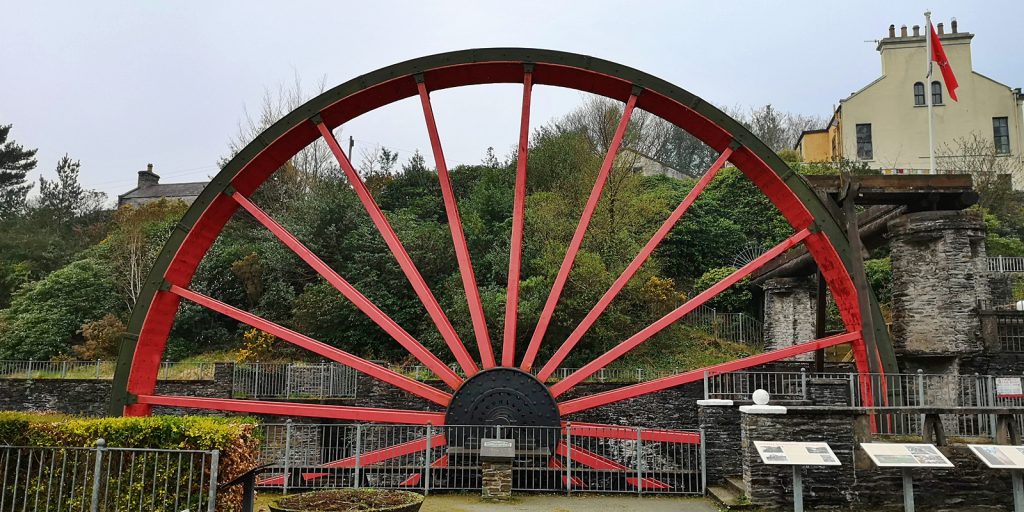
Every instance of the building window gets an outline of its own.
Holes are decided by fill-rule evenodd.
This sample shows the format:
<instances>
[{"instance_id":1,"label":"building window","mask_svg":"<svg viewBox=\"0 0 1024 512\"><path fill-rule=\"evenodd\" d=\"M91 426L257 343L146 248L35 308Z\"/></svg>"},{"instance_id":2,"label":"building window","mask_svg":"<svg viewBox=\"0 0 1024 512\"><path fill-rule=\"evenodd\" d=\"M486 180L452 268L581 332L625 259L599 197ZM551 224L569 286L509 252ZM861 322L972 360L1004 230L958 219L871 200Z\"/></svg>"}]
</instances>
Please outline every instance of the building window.
<instances>
[{"instance_id":1,"label":"building window","mask_svg":"<svg viewBox=\"0 0 1024 512\"><path fill-rule=\"evenodd\" d=\"M913 87L914 99L914 106L925 106L925 88L923 82L916 82Z\"/></svg>"},{"instance_id":2,"label":"building window","mask_svg":"<svg viewBox=\"0 0 1024 512\"><path fill-rule=\"evenodd\" d=\"M932 105L939 105L943 104L942 93L942 84L936 80L931 83Z\"/></svg>"},{"instance_id":3,"label":"building window","mask_svg":"<svg viewBox=\"0 0 1024 512\"><path fill-rule=\"evenodd\" d=\"M1008 127L1008 117L995 117L993 120L993 129L995 148L997 154L1010 154L1010 143Z\"/></svg>"},{"instance_id":4,"label":"building window","mask_svg":"<svg viewBox=\"0 0 1024 512\"><path fill-rule=\"evenodd\" d=\"M856 124L857 155L860 160L869 160L873 159L872 135L871 130L871 124Z\"/></svg>"}]
</instances>

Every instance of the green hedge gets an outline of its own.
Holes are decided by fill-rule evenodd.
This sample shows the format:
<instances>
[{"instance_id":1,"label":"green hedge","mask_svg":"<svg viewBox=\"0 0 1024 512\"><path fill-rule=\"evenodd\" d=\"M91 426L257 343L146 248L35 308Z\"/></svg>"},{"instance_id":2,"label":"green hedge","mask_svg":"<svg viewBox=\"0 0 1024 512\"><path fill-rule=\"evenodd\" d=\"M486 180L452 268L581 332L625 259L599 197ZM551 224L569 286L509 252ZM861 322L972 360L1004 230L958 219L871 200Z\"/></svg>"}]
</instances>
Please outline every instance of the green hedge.
<instances>
[{"instance_id":1,"label":"green hedge","mask_svg":"<svg viewBox=\"0 0 1024 512\"><path fill-rule=\"evenodd\" d=\"M0 411L0 445L25 446L92 447L97 439L103 438L109 447L162 449L220 450L219 482L225 482L243 473L257 464L260 435L255 418L228 418L185 416L125 417L105 418L78 418L55 414L34 414ZM240 487L231 492L218 494L218 510L236 510L241 500Z\"/></svg>"}]
</instances>

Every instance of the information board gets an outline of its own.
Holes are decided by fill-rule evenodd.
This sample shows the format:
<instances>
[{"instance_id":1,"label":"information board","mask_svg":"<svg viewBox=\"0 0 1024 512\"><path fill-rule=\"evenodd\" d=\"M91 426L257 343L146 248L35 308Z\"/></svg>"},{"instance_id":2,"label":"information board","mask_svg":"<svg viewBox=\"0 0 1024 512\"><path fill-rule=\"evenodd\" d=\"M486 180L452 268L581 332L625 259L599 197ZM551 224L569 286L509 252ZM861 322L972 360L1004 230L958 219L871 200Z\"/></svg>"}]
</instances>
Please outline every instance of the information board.
<instances>
[{"instance_id":1,"label":"information board","mask_svg":"<svg viewBox=\"0 0 1024 512\"><path fill-rule=\"evenodd\" d=\"M878 467L953 467L953 465L934 445L926 444L878 443L861 443L861 447Z\"/></svg>"},{"instance_id":2,"label":"information board","mask_svg":"<svg viewBox=\"0 0 1024 512\"><path fill-rule=\"evenodd\" d=\"M1024 397L1024 388L1020 377L998 377L995 379L996 391L997 396L1001 398L1015 398Z\"/></svg>"},{"instance_id":3,"label":"information board","mask_svg":"<svg viewBox=\"0 0 1024 512\"><path fill-rule=\"evenodd\" d=\"M769 465L832 466L840 465L839 461L827 443L823 442L790 442L754 441L755 446L762 461Z\"/></svg>"},{"instance_id":4,"label":"information board","mask_svg":"<svg viewBox=\"0 0 1024 512\"><path fill-rule=\"evenodd\" d=\"M968 445L971 451L990 468L997 469L1024 469L1024 446L994 445Z\"/></svg>"}]
</instances>

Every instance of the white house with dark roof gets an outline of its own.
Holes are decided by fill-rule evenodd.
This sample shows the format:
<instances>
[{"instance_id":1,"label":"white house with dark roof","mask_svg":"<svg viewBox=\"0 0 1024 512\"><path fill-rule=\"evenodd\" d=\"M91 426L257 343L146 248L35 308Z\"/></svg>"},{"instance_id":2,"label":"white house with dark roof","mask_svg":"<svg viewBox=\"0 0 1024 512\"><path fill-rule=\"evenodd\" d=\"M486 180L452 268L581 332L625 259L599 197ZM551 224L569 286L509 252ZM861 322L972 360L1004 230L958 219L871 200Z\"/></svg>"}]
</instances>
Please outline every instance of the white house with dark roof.
<instances>
[{"instance_id":1,"label":"white house with dark roof","mask_svg":"<svg viewBox=\"0 0 1024 512\"><path fill-rule=\"evenodd\" d=\"M138 183L136 188L118 196L118 207L125 205L138 206L161 199L178 200L191 204L206 186L208 182L173 183L159 184L160 177L153 172L153 164L148 164L147 169L138 172Z\"/></svg>"}]
</instances>

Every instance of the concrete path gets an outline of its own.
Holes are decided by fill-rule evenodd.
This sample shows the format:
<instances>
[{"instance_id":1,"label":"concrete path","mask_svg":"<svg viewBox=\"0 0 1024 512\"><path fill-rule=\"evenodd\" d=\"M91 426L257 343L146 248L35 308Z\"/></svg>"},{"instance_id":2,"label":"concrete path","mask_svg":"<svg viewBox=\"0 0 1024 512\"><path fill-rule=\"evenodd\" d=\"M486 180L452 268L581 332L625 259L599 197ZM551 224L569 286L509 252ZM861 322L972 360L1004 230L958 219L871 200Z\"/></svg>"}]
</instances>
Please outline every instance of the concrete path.
<instances>
[{"instance_id":1,"label":"concrete path","mask_svg":"<svg viewBox=\"0 0 1024 512\"><path fill-rule=\"evenodd\" d=\"M442 494L431 494L426 500L420 512L606 512L717 512L718 508L708 500L697 498L669 497L606 496L586 495L579 496L549 495L537 495L519 496L509 503L482 502L478 495Z\"/></svg>"}]
</instances>

